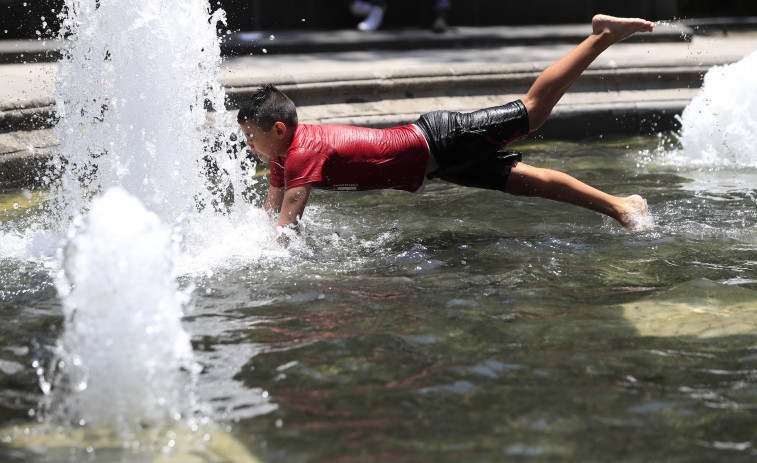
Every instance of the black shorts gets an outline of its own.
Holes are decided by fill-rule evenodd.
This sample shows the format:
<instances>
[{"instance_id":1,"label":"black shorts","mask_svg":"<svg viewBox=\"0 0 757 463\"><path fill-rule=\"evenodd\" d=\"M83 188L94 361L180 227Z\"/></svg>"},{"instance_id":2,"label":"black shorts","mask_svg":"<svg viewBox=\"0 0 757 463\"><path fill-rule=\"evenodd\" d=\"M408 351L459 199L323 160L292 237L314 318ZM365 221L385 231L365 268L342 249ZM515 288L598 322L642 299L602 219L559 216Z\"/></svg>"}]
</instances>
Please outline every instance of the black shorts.
<instances>
[{"instance_id":1,"label":"black shorts","mask_svg":"<svg viewBox=\"0 0 757 463\"><path fill-rule=\"evenodd\" d=\"M423 133L440 168L429 174L427 178L438 178L461 185L504 191L511 168L521 159L520 153L511 152L504 149L510 143L526 136L529 132L529 123L527 110L522 101L517 100L506 105L484 109L469 113L442 111L435 111L423 115L415 123Z\"/></svg>"}]
</instances>

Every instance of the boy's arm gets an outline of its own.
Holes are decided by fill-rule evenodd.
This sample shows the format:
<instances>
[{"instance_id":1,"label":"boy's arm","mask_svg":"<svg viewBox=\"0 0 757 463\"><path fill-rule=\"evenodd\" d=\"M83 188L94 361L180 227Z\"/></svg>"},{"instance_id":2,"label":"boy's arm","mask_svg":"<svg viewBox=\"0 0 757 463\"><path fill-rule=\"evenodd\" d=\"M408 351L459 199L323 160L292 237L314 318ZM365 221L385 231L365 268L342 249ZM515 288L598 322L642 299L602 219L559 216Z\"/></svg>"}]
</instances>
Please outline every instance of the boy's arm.
<instances>
[{"instance_id":1,"label":"boy's arm","mask_svg":"<svg viewBox=\"0 0 757 463\"><path fill-rule=\"evenodd\" d=\"M283 187L276 187L270 186L268 192L263 208L267 212L270 217L280 213L284 196L285 190Z\"/></svg>"},{"instance_id":2,"label":"boy's arm","mask_svg":"<svg viewBox=\"0 0 757 463\"><path fill-rule=\"evenodd\" d=\"M277 226L283 228L296 229L298 222L304 211L311 189L311 183L290 188L284 192L281 204L279 220ZM289 240L286 234L280 233L277 239L278 242L284 246L288 245Z\"/></svg>"}]
</instances>

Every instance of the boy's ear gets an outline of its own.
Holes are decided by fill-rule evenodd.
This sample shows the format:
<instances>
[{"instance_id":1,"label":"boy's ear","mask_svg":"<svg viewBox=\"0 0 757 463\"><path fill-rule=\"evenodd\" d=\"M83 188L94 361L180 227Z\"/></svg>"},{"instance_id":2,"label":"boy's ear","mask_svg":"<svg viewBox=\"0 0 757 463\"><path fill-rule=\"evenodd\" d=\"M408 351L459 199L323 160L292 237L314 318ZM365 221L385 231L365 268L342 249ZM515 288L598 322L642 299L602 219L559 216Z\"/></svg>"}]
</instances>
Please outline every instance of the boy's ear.
<instances>
[{"instance_id":1,"label":"boy's ear","mask_svg":"<svg viewBox=\"0 0 757 463\"><path fill-rule=\"evenodd\" d=\"M281 122L282 121L277 121L276 123L275 121L273 128L275 131L276 135L280 137L286 134L288 128L285 123Z\"/></svg>"}]
</instances>

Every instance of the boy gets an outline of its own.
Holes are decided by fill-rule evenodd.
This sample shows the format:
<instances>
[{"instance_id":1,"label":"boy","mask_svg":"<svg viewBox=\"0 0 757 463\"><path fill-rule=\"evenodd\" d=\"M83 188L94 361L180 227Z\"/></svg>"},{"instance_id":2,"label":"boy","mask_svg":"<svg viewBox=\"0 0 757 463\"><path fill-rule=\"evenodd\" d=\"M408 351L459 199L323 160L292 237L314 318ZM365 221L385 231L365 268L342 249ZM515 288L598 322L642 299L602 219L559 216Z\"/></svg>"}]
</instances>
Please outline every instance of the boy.
<instances>
[{"instance_id":1,"label":"boy","mask_svg":"<svg viewBox=\"0 0 757 463\"><path fill-rule=\"evenodd\" d=\"M524 97L511 103L466 114L438 110L424 115L413 124L389 129L374 129L335 125L304 125L298 123L296 109L291 100L271 85L263 85L239 111L238 120L248 145L262 162L271 164L270 188L263 207L270 215L279 214L278 228L295 228L304 211L312 187L340 190L393 189L421 192L425 177L438 178L462 185L498 190L517 195L536 196L578 205L610 216L629 229L643 227L647 203L639 196L615 197L589 186L566 174L552 170L533 167L520 162L520 154L502 150L505 146L539 128L562 96L588 66L608 47L636 33L653 30L653 23L645 20L596 15L592 21L593 33L569 53L542 72ZM287 244L286 234L280 234L279 242Z\"/></svg>"}]
</instances>

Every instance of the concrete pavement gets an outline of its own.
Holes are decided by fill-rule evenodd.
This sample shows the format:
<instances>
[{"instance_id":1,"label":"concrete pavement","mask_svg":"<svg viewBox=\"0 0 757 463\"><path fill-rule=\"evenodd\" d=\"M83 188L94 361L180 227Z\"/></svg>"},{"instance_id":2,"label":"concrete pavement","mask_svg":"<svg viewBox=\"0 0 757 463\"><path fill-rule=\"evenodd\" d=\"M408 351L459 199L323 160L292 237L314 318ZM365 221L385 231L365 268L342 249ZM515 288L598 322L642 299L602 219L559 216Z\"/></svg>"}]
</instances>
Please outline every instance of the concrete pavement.
<instances>
[{"instance_id":1,"label":"concrete pavement","mask_svg":"<svg viewBox=\"0 0 757 463\"><path fill-rule=\"evenodd\" d=\"M553 32L543 30L540 36L528 41L475 46L470 34L453 46L450 39L444 39L447 46L425 47L422 41L416 41L416 48L399 50L386 46L360 50L338 50L324 46L316 53L272 52L248 56L229 56L219 74L228 94L230 111L262 82L275 83L291 95L299 107L301 120L306 123L342 123L382 127L410 122L423 112L441 108L465 111L507 102L522 95L541 70L564 54L590 32L588 26L552 26ZM599 58L560 103L541 132L543 137L582 138L603 133L641 133L668 130L674 126L674 115L680 113L700 87L702 76L710 66L734 62L751 52L757 44L757 34L750 32L731 33L727 36L692 36L690 30L674 27L658 27L656 33L647 35L647 41L624 42L614 46ZM54 82L57 68L54 62L0 64L0 189L16 188L31 183L57 143L50 129L54 106ZM279 35L269 42L286 41Z\"/></svg>"}]
</instances>

